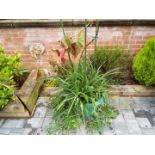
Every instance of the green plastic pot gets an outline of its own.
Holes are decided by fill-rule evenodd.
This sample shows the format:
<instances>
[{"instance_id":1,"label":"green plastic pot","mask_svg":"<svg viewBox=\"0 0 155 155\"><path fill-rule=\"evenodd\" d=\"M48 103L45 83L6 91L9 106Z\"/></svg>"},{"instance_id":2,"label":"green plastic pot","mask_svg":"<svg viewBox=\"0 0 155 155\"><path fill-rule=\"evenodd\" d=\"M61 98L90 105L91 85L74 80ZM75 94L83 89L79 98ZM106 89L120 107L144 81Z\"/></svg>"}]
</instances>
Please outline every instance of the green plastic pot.
<instances>
[{"instance_id":1,"label":"green plastic pot","mask_svg":"<svg viewBox=\"0 0 155 155\"><path fill-rule=\"evenodd\" d=\"M92 103L88 103L86 104L86 108L85 117L89 119L90 117L91 119L91 115L92 117L94 110L95 112L97 108L101 105L105 103L105 99L106 98L102 97L96 101L95 104L95 105Z\"/></svg>"}]
</instances>

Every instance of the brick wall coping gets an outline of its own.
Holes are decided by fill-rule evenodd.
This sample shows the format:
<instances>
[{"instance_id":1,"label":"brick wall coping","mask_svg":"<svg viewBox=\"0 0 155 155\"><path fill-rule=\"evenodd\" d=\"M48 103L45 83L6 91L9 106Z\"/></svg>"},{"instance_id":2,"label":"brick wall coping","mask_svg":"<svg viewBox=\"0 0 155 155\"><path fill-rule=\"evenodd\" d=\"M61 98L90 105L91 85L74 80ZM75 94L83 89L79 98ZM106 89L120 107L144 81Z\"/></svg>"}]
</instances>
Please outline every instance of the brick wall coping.
<instances>
[{"instance_id":1,"label":"brick wall coping","mask_svg":"<svg viewBox=\"0 0 155 155\"><path fill-rule=\"evenodd\" d=\"M4 20L0 20L0 28L5 28L22 27L56 27L60 25L60 20L52 19L51 20L43 19L24 19L13 20L13 19L8 20L2 19ZM115 20L99 20L100 22L100 26L155 26L155 20L147 20L149 19L143 20L134 20L130 19L126 20L119 20L113 19ZM84 20L74 19L73 21L70 19L63 19L64 25L65 26L84 26Z\"/></svg>"}]
</instances>

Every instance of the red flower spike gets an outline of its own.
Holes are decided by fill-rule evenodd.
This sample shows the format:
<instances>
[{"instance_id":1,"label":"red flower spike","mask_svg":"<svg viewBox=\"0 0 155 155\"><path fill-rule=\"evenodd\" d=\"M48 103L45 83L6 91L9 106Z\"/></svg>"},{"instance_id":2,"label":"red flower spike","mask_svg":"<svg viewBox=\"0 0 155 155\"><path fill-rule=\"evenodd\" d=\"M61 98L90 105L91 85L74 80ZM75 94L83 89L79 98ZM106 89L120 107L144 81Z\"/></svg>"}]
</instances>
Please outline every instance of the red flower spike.
<instances>
[{"instance_id":1,"label":"red flower spike","mask_svg":"<svg viewBox=\"0 0 155 155\"><path fill-rule=\"evenodd\" d=\"M66 49L63 49L59 50L61 49L56 49L57 54L59 59L61 63L65 64L66 62L65 55Z\"/></svg>"},{"instance_id":2,"label":"red flower spike","mask_svg":"<svg viewBox=\"0 0 155 155\"><path fill-rule=\"evenodd\" d=\"M73 53L72 53L75 58L77 55L77 48L76 43L72 43L72 45Z\"/></svg>"},{"instance_id":3,"label":"red flower spike","mask_svg":"<svg viewBox=\"0 0 155 155\"><path fill-rule=\"evenodd\" d=\"M58 58L60 55L60 50L58 49L54 50L57 52Z\"/></svg>"}]
</instances>

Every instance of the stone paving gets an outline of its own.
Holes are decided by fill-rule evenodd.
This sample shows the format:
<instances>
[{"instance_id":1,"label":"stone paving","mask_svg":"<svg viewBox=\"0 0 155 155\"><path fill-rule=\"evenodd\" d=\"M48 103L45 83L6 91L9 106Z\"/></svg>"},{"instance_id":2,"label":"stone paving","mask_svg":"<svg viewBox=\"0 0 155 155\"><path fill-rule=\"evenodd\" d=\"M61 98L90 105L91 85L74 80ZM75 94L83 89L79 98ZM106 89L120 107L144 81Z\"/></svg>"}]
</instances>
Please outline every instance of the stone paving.
<instances>
[{"instance_id":1,"label":"stone paving","mask_svg":"<svg viewBox=\"0 0 155 155\"><path fill-rule=\"evenodd\" d=\"M154 135L155 133L155 97L121 97L115 96L110 99L111 100L111 104L119 110L119 114L117 118L113 120L111 125L109 128L105 128L101 134L106 135L142 135L140 134L147 135ZM47 135L46 129L49 124L52 120L52 112L50 108L48 106L48 97L39 97L38 101L37 102L37 108L33 118L27 119L0 119L0 134L3 135ZM80 127L82 128L74 134L78 135L82 135L86 134L84 127Z\"/></svg>"}]
</instances>

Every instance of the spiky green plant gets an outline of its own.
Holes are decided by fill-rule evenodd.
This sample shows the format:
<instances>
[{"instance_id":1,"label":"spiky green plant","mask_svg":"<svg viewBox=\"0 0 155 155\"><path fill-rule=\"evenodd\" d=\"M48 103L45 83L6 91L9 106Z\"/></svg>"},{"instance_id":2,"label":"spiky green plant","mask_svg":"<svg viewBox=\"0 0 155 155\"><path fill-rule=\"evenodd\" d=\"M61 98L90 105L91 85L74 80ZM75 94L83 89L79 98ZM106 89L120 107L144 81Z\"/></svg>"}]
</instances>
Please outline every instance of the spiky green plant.
<instances>
[{"instance_id":1,"label":"spiky green plant","mask_svg":"<svg viewBox=\"0 0 155 155\"><path fill-rule=\"evenodd\" d=\"M72 72L70 72L66 78L67 79L59 78L58 79L60 88L63 88L62 92L57 96L53 99L51 100L51 104L50 104L54 112L55 123L54 127L53 125L48 129L49 133L56 131L55 128L56 127L58 132L58 128L65 133L69 133L69 131L74 130L79 128L82 121L85 124L86 128L89 127L90 123L89 122L100 120L100 124L102 127L105 122L105 120L110 123L110 117L111 119L112 115L108 116L109 115L104 114L104 108L107 107L111 110L111 108L108 103L107 96L108 98L107 85L107 80L106 78L111 74L113 74L113 71L110 71L104 74L100 74L99 71L92 67L91 63L90 63L85 66L85 62L80 62L79 66ZM86 114L88 109L87 108L87 104L90 103L94 106L94 110L91 119L87 119ZM104 97L104 102L101 106L97 107L95 103L100 97ZM98 119L102 117L106 118L104 119ZM116 113L114 109L113 111L115 113ZM90 128L93 130L93 127Z\"/></svg>"},{"instance_id":2,"label":"spiky green plant","mask_svg":"<svg viewBox=\"0 0 155 155\"><path fill-rule=\"evenodd\" d=\"M59 77L57 78L60 88L62 88L62 92L52 99L50 105L53 110L54 114L54 122L49 126L48 131L49 134L67 134L71 132L75 131L80 128L80 126L83 122L88 132L100 132L103 127L110 124L111 118L116 117L117 111L109 105L107 87L108 87L107 78L110 75L115 73L115 69L107 72L103 74L100 74L100 69L96 69L87 58L87 20L85 20L84 46L82 53L82 55L84 51L84 57L79 59L79 62L74 65L71 62L72 70L67 70L67 74L65 74L65 78Z\"/></svg>"},{"instance_id":3,"label":"spiky green plant","mask_svg":"<svg viewBox=\"0 0 155 155\"><path fill-rule=\"evenodd\" d=\"M122 47L114 46L116 47L112 46L114 47L100 47L96 48L96 49L95 53L90 55L90 58L92 62L92 64L96 69L100 67L101 74L102 73L104 73L112 69L118 68L118 74L115 74L111 76L112 83L114 78L116 81L120 81L124 79L129 76L129 60L128 53L124 52Z\"/></svg>"}]
</instances>

